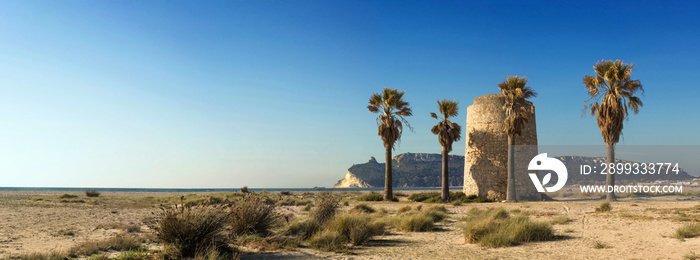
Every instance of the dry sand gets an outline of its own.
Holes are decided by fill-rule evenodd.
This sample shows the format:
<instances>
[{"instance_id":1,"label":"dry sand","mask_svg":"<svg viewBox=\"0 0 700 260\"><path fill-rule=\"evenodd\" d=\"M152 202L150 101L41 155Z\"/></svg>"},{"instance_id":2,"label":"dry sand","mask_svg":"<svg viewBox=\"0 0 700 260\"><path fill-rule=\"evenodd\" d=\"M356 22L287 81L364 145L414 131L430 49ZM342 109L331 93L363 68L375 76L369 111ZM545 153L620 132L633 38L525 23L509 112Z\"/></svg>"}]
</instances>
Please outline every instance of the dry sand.
<instances>
[{"instance_id":1,"label":"dry sand","mask_svg":"<svg viewBox=\"0 0 700 260\"><path fill-rule=\"evenodd\" d=\"M671 237L677 228L689 222L679 218L683 213L687 216L700 215L700 211L690 209L700 204L697 197L668 196L655 198L627 199L612 203L613 211L609 213L594 213L595 209L602 201L575 201L467 204L460 206L447 205L450 217L449 222L439 224L440 230L432 232L403 232L393 231L352 250L352 255L321 252L307 248L264 254L245 254L242 258L295 258L299 259L318 258L349 259L681 259L692 253L700 254L700 238L690 238L683 241ZM143 220L159 209L156 204L149 207L121 207L116 204L104 205L85 203L49 203L26 199L34 197L58 196L66 192L2 191L0 197L0 259L5 259L15 254L66 249L81 242L109 238L122 230L96 227L115 223L143 225ZM472 207L485 208L498 207L532 212L531 217L537 220L548 220L556 216L566 216L574 220L570 223L553 226L557 234L566 237L561 240L531 243L505 248L484 248L477 245L464 243L464 238L459 219ZM116 193L104 192L103 196L111 197L132 196L179 196L183 193ZM416 205L420 203L405 202L393 203L376 202L370 204L376 208L386 208L390 213L406 205ZM599 249L593 248L596 241L605 244L610 248ZM287 211L300 212L300 207L282 207Z\"/></svg>"}]
</instances>

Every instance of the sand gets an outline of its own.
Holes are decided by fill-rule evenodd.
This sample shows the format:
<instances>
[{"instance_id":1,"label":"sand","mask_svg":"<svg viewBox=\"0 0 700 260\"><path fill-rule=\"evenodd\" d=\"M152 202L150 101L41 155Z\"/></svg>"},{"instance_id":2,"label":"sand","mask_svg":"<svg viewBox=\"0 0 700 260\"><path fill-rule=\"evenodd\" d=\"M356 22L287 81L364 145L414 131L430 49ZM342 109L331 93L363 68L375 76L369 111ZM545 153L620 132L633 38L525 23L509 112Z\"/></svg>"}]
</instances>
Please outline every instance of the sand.
<instances>
[{"instance_id":1,"label":"sand","mask_svg":"<svg viewBox=\"0 0 700 260\"><path fill-rule=\"evenodd\" d=\"M688 223L678 216L700 214L700 210L688 210L700 204L698 197L667 196L655 198L625 199L613 203L613 210L609 213L595 213L594 209L602 202L597 200L541 202L467 204L460 206L446 205L451 218L445 223L440 223L438 232L406 232L392 231L352 250L353 254L344 254L321 252L307 248L263 254L244 254L243 259L281 258L382 259L621 259L682 259L686 256L695 253L700 254L700 238L689 238L682 241L672 237L677 228ZM13 255L67 249L81 242L105 239L124 231L114 228L101 227L116 223L142 225L144 232L150 232L143 221L159 210L157 205L133 207L124 207L117 204L95 205L88 203L66 203L35 201L27 198L58 196L66 192L4 191L0 193L0 259L6 259ZM483 208L502 207L511 210L531 211L533 219L546 221L556 216L566 216L574 220L570 223L553 226L557 234L563 236L561 240L531 243L505 248L484 248L477 245L465 243L460 220L473 207ZM183 193L117 193L103 192L104 197L143 196L179 196ZM420 204L411 202L388 203L377 202L369 204L376 208L384 208L393 213L402 206ZM295 212L300 212L300 207L286 206L280 210ZM608 247L600 249L593 248L597 241Z\"/></svg>"}]
</instances>

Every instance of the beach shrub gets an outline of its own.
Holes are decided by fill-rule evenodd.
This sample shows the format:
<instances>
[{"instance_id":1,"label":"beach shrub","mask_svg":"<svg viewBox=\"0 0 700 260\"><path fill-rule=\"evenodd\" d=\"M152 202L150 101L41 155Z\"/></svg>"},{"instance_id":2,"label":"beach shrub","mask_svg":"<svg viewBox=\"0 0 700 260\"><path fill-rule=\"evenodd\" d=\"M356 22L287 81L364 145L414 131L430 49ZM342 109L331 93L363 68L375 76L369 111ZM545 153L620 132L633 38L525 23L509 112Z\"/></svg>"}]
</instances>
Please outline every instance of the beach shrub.
<instances>
[{"instance_id":1,"label":"beach shrub","mask_svg":"<svg viewBox=\"0 0 700 260\"><path fill-rule=\"evenodd\" d=\"M424 214L428 216L435 222L441 221L447 218L447 209L443 206L433 206L424 210L423 213Z\"/></svg>"},{"instance_id":2,"label":"beach shrub","mask_svg":"<svg viewBox=\"0 0 700 260\"><path fill-rule=\"evenodd\" d=\"M475 195L471 195L467 196L461 192L450 192L450 202L471 203L477 203L494 202L484 197L479 197ZM435 192L427 192L425 193L415 193L408 197L409 200L417 202L432 203L441 203L442 201L441 197L441 193Z\"/></svg>"},{"instance_id":3,"label":"beach shrub","mask_svg":"<svg viewBox=\"0 0 700 260\"><path fill-rule=\"evenodd\" d=\"M373 221L371 217L367 214L343 214L335 218L330 225L330 229L335 231L348 240L354 245L360 245L369 240L373 236L382 234L385 227L383 223Z\"/></svg>"},{"instance_id":4,"label":"beach shrub","mask_svg":"<svg viewBox=\"0 0 700 260\"><path fill-rule=\"evenodd\" d=\"M412 210L411 206L406 206L402 207L397 210L397 214L399 214L410 211Z\"/></svg>"},{"instance_id":5,"label":"beach shrub","mask_svg":"<svg viewBox=\"0 0 700 260\"><path fill-rule=\"evenodd\" d=\"M285 233L288 235L292 235L304 239L308 239L319 231L320 231L322 227L320 223L312 218L308 218L303 220L292 222L287 228Z\"/></svg>"},{"instance_id":6,"label":"beach shrub","mask_svg":"<svg viewBox=\"0 0 700 260\"><path fill-rule=\"evenodd\" d=\"M686 224L677 229L675 234L674 237L679 239L690 238L700 236L700 223L689 223L691 224Z\"/></svg>"},{"instance_id":7,"label":"beach shrub","mask_svg":"<svg viewBox=\"0 0 700 260\"><path fill-rule=\"evenodd\" d=\"M62 195L58 198L65 199L69 199L78 198L78 196L77 195L69 194L64 194Z\"/></svg>"},{"instance_id":8,"label":"beach shrub","mask_svg":"<svg viewBox=\"0 0 700 260\"><path fill-rule=\"evenodd\" d=\"M280 195L288 196L292 194L291 193L290 191L280 191Z\"/></svg>"},{"instance_id":9,"label":"beach shrub","mask_svg":"<svg viewBox=\"0 0 700 260\"><path fill-rule=\"evenodd\" d=\"M402 215L398 218L398 222L397 229L408 232L420 232L431 231L435 229L433 218L430 216L421 212L413 212Z\"/></svg>"},{"instance_id":10,"label":"beach shrub","mask_svg":"<svg viewBox=\"0 0 700 260\"><path fill-rule=\"evenodd\" d=\"M166 245L175 248L183 258L193 257L198 253L213 247L224 250L228 250L228 246L226 242L226 224L229 219L228 215L222 207L216 206L176 206L168 208L163 208L161 213L157 216L159 220L152 227L156 232L157 237L163 241Z\"/></svg>"},{"instance_id":11,"label":"beach shrub","mask_svg":"<svg viewBox=\"0 0 700 260\"><path fill-rule=\"evenodd\" d=\"M371 192L371 193L363 195L357 198L358 201L383 201L383 196L380 194L373 192Z\"/></svg>"},{"instance_id":12,"label":"beach shrub","mask_svg":"<svg viewBox=\"0 0 700 260\"><path fill-rule=\"evenodd\" d=\"M608 212L612 210L612 207L610 203L608 202L604 202L600 204L600 206L595 209L595 212L599 213L602 212Z\"/></svg>"},{"instance_id":13,"label":"beach shrub","mask_svg":"<svg viewBox=\"0 0 700 260\"><path fill-rule=\"evenodd\" d=\"M604 249L609 248L611 247L607 244L601 241L596 240L595 242L594 240L593 247L595 249Z\"/></svg>"},{"instance_id":14,"label":"beach shrub","mask_svg":"<svg viewBox=\"0 0 700 260\"><path fill-rule=\"evenodd\" d=\"M359 204L355 206L352 211L356 212L365 213L372 213L376 212L376 210L370 206L366 204Z\"/></svg>"},{"instance_id":15,"label":"beach shrub","mask_svg":"<svg viewBox=\"0 0 700 260\"><path fill-rule=\"evenodd\" d=\"M332 219L335 215L339 207L340 198L336 197L329 193L326 193L321 196L321 199L317 205L313 209L310 215L312 219L313 219L320 224L324 224L328 221Z\"/></svg>"},{"instance_id":16,"label":"beach shrub","mask_svg":"<svg viewBox=\"0 0 700 260\"><path fill-rule=\"evenodd\" d=\"M240 201L231 204L229 210L230 214L228 214L231 231L233 236L256 234L263 236L263 237L271 234L271 230L280 224L280 215L275 211L276 205L257 195L250 194Z\"/></svg>"},{"instance_id":17,"label":"beach shrub","mask_svg":"<svg viewBox=\"0 0 700 260\"><path fill-rule=\"evenodd\" d=\"M240 188L240 191L243 193L249 193L248 187L246 186L244 186Z\"/></svg>"},{"instance_id":18,"label":"beach shrub","mask_svg":"<svg viewBox=\"0 0 700 260\"><path fill-rule=\"evenodd\" d=\"M557 216L553 218L548 222L553 225L560 224L567 224L573 221L571 218L564 216Z\"/></svg>"},{"instance_id":19,"label":"beach shrub","mask_svg":"<svg viewBox=\"0 0 700 260\"><path fill-rule=\"evenodd\" d=\"M101 193L95 190L86 190L85 192L87 197L98 197L102 194Z\"/></svg>"},{"instance_id":20,"label":"beach shrub","mask_svg":"<svg viewBox=\"0 0 700 260\"><path fill-rule=\"evenodd\" d=\"M466 242L475 243L487 247L505 247L519 244L524 242L552 240L555 236L550 224L543 222L531 221L528 216L520 215L515 217L511 217L508 212L501 208L493 208L486 210L480 210L473 207L464 219L466 223L464 230Z\"/></svg>"},{"instance_id":21,"label":"beach shrub","mask_svg":"<svg viewBox=\"0 0 700 260\"><path fill-rule=\"evenodd\" d=\"M309 239L309 246L315 249L326 251L339 252L347 250L347 238L344 237L336 231L332 230L325 230L325 231L318 233Z\"/></svg>"}]
</instances>

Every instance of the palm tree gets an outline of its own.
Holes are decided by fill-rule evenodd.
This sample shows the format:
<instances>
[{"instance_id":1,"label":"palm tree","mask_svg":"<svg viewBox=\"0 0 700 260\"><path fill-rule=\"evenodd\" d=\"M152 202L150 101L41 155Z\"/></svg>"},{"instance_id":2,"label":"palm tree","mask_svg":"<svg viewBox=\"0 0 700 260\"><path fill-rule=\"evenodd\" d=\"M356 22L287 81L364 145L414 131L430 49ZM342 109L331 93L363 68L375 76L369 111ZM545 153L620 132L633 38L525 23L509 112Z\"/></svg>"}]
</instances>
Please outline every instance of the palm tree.
<instances>
[{"instance_id":1,"label":"palm tree","mask_svg":"<svg viewBox=\"0 0 700 260\"><path fill-rule=\"evenodd\" d=\"M615 162L615 155L614 146L618 141L623 128L623 120L628 118L628 108L632 108L635 114L639 113L639 109L643 104L639 97L633 95L639 90L644 94L644 90L639 80L630 80L631 71L635 64L626 64L622 61L602 60L593 66L596 73L595 77L587 75L583 77L583 83L591 98L585 102L584 110L590 108L591 116L595 115L605 143L606 143L607 163L610 164ZM606 178L606 185L610 186L614 186L615 176L609 173ZM605 195L608 201L616 200L613 189Z\"/></svg>"},{"instance_id":2,"label":"palm tree","mask_svg":"<svg viewBox=\"0 0 700 260\"><path fill-rule=\"evenodd\" d=\"M439 137L439 142L442 147L442 201L445 202L449 200L448 162L449 158L448 154L452 149L452 143L461 139L461 127L456 123L449 121L448 118L458 115L458 102L445 99L441 101L437 101L439 109L439 112L442 116L442 120L436 125L432 127L431 132ZM431 112L431 117L440 120L436 113Z\"/></svg>"},{"instance_id":3,"label":"palm tree","mask_svg":"<svg viewBox=\"0 0 700 260\"><path fill-rule=\"evenodd\" d=\"M392 181L392 150L396 141L400 141L404 123L409 129L413 129L404 117L412 116L412 111L408 103L402 99L406 91L400 92L396 89L384 88L381 94L377 93L372 94L369 100L368 110L373 113L378 113L377 121L378 127L378 134L382 139L386 150L385 177L385 191L384 200L390 201L393 200Z\"/></svg>"},{"instance_id":4,"label":"palm tree","mask_svg":"<svg viewBox=\"0 0 700 260\"><path fill-rule=\"evenodd\" d=\"M526 77L511 76L507 76L508 79L497 85L505 98L505 102L503 106L506 115L504 120L503 129L506 133L508 137L508 159L507 172L508 176L507 193L506 201L513 202L517 201L516 192L514 170L515 163L514 158L514 148L516 135L520 137L522 129L529 120L530 114L534 112L533 104L525 100L538 95L530 87L526 86L527 82Z\"/></svg>"}]
</instances>

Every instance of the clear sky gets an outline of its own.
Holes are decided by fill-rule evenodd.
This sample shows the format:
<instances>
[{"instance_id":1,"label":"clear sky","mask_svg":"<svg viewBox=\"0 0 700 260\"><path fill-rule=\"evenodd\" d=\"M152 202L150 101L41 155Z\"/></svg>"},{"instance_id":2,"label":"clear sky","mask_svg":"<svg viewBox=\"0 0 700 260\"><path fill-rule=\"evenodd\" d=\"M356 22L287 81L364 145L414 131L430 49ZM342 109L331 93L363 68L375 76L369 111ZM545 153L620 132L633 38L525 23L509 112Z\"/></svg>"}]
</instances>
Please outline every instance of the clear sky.
<instances>
[{"instance_id":1,"label":"clear sky","mask_svg":"<svg viewBox=\"0 0 700 260\"><path fill-rule=\"evenodd\" d=\"M467 106L479 95L498 93L497 84L510 75L526 76L538 96L532 100L536 106L539 143L546 145L603 144L595 119L581 114L587 95L581 82L584 75L593 75L593 64L602 59L619 59L636 64L631 78L641 80L646 92L643 110L625 123L621 145L700 145L700 121L696 111L700 88L696 77L700 71L700 1L356 1L27 1L0 1L0 186L234 188L245 185L258 188L330 186L343 177L347 168L375 156L383 162L384 149L376 131L375 115L365 109L369 96L385 87L406 90L405 99L411 103L415 115L409 119L416 132L405 132L396 154L407 152L439 153L441 147L429 128L437 122L428 115L437 110L436 100L447 98L460 101L460 114L455 120L465 126ZM455 144L453 154L464 155L464 140Z\"/></svg>"}]
</instances>

